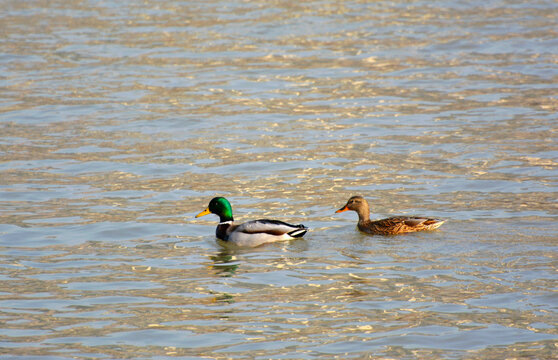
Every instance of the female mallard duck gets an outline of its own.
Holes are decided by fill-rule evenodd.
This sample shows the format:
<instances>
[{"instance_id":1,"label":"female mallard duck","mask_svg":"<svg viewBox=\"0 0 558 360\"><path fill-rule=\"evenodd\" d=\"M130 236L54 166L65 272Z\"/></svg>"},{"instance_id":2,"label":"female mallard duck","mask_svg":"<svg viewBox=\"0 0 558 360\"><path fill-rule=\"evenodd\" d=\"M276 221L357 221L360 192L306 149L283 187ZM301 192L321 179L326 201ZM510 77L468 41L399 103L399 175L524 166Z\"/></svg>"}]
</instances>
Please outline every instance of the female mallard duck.
<instances>
[{"instance_id":1,"label":"female mallard duck","mask_svg":"<svg viewBox=\"0 0 558 360\"><path fill-rule=\"evenodd\" d=\"M446 221L442 220L429 218L399 216L373 221L370 220L370 212L368 202L361 196L353 196L348 201L346 205L335 212L338 213L350 210L357 212L359 219L357 226L360 231L374 235L392 235L419 231L428 230L433 230L441 226Z\"/></svg>"},{"instance_id":2,"label":"female mallard duck","mask_svg":"<svg viewBox=\"0 0 558 360\"><path fill-rule=\"evenodd\" d=\"M228 200L223 197L215 197L210 202L207 208L196 216L196 218L212 213L220 216L220 221L216 229L216 237L221 240L235 244L239 246L245 246L254 247L266 243L278 241L288 240L304 236L309 229L303 225L294 225L276 220L263 219L250 221L240 224L234 224L231 205Z\"/></svg>"}]
</instances>

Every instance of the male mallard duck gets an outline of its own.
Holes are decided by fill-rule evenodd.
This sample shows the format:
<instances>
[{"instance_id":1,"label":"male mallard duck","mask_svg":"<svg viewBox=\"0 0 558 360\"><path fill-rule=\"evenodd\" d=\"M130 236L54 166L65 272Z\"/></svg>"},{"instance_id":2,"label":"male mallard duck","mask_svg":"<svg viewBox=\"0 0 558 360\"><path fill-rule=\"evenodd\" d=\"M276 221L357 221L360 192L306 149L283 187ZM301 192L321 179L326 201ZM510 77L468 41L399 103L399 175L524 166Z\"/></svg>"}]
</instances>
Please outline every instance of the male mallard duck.
<instances>
[{"instance_id":1,"label":"male mallard duck","mask_svg":"<svg viewBox=\"0 0 558 360\"><path fill-rule=\"evenodd\" d=\"M250 221L240 224L234 224L231 205L227 199L223 197L215 197L210 202L207 208L196 216L196 218L212 213L220 216L220 221L216 229L216 238L241 246L255 247L265 243L292 239L302 237L309 229L303 225L294 225L276 220L263 219Z\"/></svg>"},{"instance_id":2,"label":"male mallard duck","mask_svg":"<svg viewBox=\"0 0 558 360\"><path fill-rule=\"evenodd\" d=\"M427 230L433 230L441 226L446 221L442 220L428 218L399 216L373 221L370 220L370 212L368 202L361 196L353 196L348 201L346 205L335 212L338 213L350 210L356 211L359 217L358 225L358 229L363 232L374 235L390 235L406 233Z\"/></svg>"}]
</instances>

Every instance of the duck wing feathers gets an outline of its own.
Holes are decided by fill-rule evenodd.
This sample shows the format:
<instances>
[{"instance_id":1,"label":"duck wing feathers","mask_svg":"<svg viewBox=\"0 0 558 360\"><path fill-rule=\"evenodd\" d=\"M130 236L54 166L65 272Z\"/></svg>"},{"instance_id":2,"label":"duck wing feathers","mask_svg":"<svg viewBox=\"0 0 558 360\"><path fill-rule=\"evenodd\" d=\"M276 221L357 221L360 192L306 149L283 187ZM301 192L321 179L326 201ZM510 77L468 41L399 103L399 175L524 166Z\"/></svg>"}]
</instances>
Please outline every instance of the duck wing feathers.
<instances>
[{"instance_id":1,"label":"duck wing feathers","mask_svg":"<svg viewBox=\"0 0 558 360\"><path fill-rule=\"evenodd\" d=\"M289 224L278 220L261 219L246 222L241 224L236 227L235 232L242 232L248 234L252 234L263 233L271 235L280 236L287 234L292 237L300 237L304 235L308 230L305 226L300 224L296 225Z\"/></svg>"},{"instance_id":2,"label":"duck wing feathers","mask_svg":"<svg viewBox=\"0 0 558 360\"><path fill-rule=\"evenodd\" d=\"M294 225L276 220L261 219L247 222L237 225L229 226L226 230L226 236L218 237L224 240L239 246L254 247L265 243L288 240L301 237L309 230L303 225Z\"/></svg>"},{"instance_id":3,"label":"duck wing feathers","mask_svg":"<svg viewBox=\"0 0 558 360\"><path fill-rule=\"evenodd\" d=\"M412 217L398 216L370 222L360 225L359 223L359 228L363 231L374 234L385 234L383 235L397 234L428 230L433 230L441 226L444 222L443 220L419 217Z\"/></svg>"}]
</instances>

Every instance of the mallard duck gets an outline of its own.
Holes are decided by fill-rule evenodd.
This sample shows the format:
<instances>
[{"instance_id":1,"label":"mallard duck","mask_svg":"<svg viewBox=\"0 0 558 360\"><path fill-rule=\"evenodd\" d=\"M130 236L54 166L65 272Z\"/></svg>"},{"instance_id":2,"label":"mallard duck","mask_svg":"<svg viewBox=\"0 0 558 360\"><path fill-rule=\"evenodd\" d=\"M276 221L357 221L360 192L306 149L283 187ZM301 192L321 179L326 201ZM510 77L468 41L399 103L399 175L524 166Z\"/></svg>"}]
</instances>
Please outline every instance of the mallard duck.
<instances>
[{"instance_id":1,"label":"mallard duck","mask_svg":"<svg viewBox=\"0 0 558 360\"><path fill-rule=\"evenodd\" d=\"M353 196L348 201L345 206L335 212L338 213L350 210L357 212L359 219L357 226L360 231L374 235L392 235L420 231L437 229L446 221L437 219L418 217L397 216L379 220L370 221L370 212L368 202L361 196Z\"/></svg>"},{"instance_id":2,"label":"mallard duck","mask_svg":"<svg viewBox=\"0 0 558 360\"><path fill-rule=\"evenodd\" d=\"M303 224L295 225L290 224L277 220L262 219L250 221L240 224L235 224L232 213L232 208L228 200L223 197L215 197L210 202L207 208L203 211L196 215L196 218L212 213L219 216L220 221L216 229L216 237L221 240L241 246L254 247L266 243L293 239L303 237L308 230Z\"/></svg>"}]
</instances>

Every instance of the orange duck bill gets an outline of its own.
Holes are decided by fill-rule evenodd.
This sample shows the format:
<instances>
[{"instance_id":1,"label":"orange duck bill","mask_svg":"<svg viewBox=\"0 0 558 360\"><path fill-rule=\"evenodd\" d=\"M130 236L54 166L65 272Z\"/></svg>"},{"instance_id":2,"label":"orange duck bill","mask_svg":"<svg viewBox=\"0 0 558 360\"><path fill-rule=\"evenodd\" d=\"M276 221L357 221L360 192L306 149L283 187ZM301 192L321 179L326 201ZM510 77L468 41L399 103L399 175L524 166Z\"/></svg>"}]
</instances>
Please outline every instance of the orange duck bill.
<instances>
[{"instance_id":1,"label":"orange duck bill","mask_svg":"<svg viewBox=\"0 0 558 360\"><path fill-rule=\"evenodd\" d=\"M350 210L346 205L345 206L335 212L335 213L339 213Z\"/></svg>"}]
</instances>

